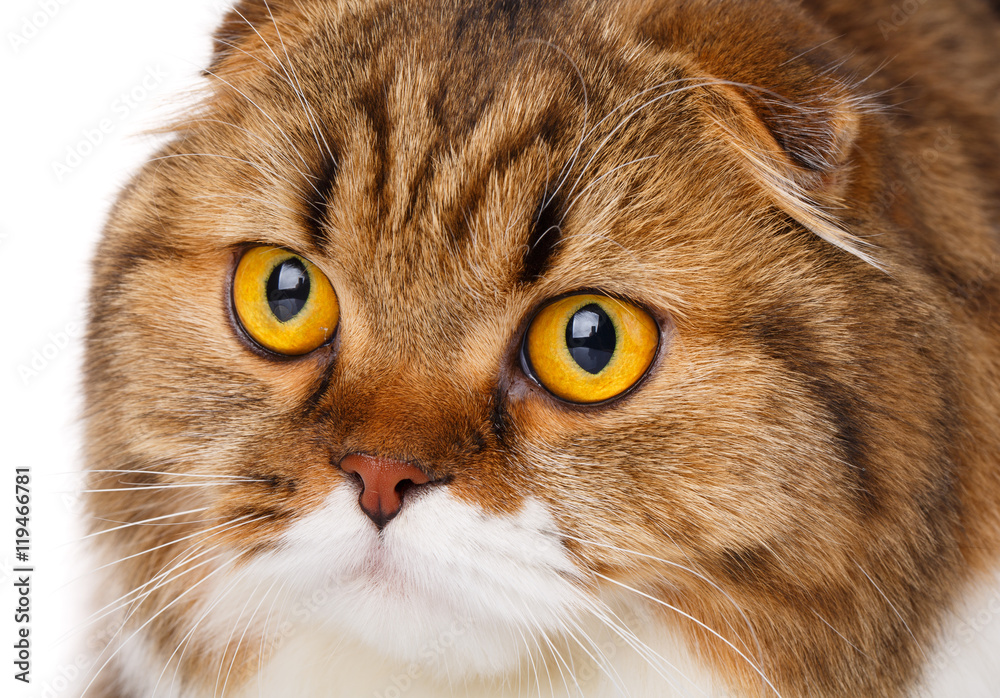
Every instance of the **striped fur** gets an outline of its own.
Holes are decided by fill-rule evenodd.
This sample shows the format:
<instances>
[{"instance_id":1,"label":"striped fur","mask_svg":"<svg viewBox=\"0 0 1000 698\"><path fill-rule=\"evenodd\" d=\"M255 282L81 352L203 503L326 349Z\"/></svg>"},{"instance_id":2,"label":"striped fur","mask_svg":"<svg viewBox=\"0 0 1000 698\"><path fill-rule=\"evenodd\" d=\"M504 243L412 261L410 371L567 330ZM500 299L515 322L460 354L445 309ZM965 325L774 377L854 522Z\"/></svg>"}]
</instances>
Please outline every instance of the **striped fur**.
<instances>
[{"instance_id":1,"label":"striped fur","mask_svg":"<svg viewBox=\"0 0 1000 698\"><path fill-rule=\"evenodd\" d=\"M88 491L95 565L116 635L96 663L86 695L131 697L244 695L417 696L913 696L947 689L956 670L984 697L1000 689L966 648L998 656L996 628L979 633L945 670L933 662L975 603L990 605L1000 558L1000 23L985 0L921 3L901 20L890 0L538 0L413 0L242 0L219 27L201 106L170 127L171 141L121 193L95 261L86 362ZM659 353L642 383L619 399L589 407L561 403L524 375L517 355L527 321L549 299L582 289L611 294L648 308L662 331ZM237 329L228 290L241 249L259 243L295 249L328 276L340 300L341 322L333 342L305 356L279 359L252 347ZM350 453L371 453L416 463L440 483L411 498L380 535L357 506L357 484L336 465Z\"/></svg>"}]
</instances>

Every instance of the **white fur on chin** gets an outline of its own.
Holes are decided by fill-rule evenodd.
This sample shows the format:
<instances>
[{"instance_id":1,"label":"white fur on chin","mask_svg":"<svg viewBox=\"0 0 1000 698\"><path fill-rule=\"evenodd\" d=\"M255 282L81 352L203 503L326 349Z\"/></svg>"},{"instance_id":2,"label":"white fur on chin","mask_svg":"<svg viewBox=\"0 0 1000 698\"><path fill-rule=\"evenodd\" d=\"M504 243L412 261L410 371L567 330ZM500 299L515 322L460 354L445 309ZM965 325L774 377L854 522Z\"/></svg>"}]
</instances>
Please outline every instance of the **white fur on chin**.
<instances>
[{"instance_id":1,"label":"white fur on chin","mask_svg":"<svg viewBox=\"0 0 1000 698\"><path fill-rule=\"evenodd\" d=\"M287 616L286 636L258 678L244 687L245 696L371 696L375 698L520 695L548 696L720 696L680 644L649 621L657 616L635 604L613 605L618 618L653 648L656 666L630 647L630 642L586 610L593 605L576 581L580 576L557 536L553 520L540 502L529 497L515 516L494 516L454 498L445 488L428 489L408 499L400 515L385 528L381 538L357 505L357 490L347 485L336 488L320 509L296 522L286 533L279 551L258 558L244 584L268 588L270 576L284 578L286 602L282 613Z\"/></svg>"}]
</instances>

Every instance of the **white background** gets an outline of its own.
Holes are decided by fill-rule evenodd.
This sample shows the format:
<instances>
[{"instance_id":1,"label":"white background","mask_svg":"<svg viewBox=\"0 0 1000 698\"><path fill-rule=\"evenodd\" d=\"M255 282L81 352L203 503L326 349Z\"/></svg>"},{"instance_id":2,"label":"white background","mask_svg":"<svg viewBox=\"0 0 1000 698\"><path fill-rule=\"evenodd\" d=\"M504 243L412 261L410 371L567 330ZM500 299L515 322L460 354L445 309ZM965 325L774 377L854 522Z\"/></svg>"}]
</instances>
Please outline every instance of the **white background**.
<instances>
[{"instance_id":1,"label":"white background","mask_svg":"<svg viewBox=\"0 0 1000 698\"><path fill-rule=\"evenodd\" d=\"M0 287L4 296L0 314L0 555L3 566L0 575L0 694L6 698L73 696L65 680L81 671L75 666L81 645L89 639L83 604L86 563L74 558L81 535L73 471L79 468L80 363L90 260L106 216L119 188L155 147L157 141L141 133L164 122L176 108L179 96L199 84L198 71L208 63L211 33L227 4L218 0L3 0L0 12L0 140ZM14 561L14 470L17 466L32 468L31 562L34 567L31 615L32 683L27 686L14 680L15 598L11 571Z\"/></svg>"},{"instance_id":2,"label":"white background","mask_svg":"<svg viewBox=\"0 0 1000 698\"><path fill-rule=\"evenodd\" d=\"M157 144L142 131L163 124L189 90L200 84L199 72L209 61L211 32L228 4L223 0L0 0L0 293L0 491L0 696L7 698L68 698L77 694L66 685L85 670L78 660L95 627L87 624L84 597L87 563L76 557L81 531L74 473L79 467L80 362L90 259L115 194ZM15 529L14 468L32 468L31 565L35 568L31 601L32 684L26 686L14 680L14 533Z\"/></svg>"}]
</instances>

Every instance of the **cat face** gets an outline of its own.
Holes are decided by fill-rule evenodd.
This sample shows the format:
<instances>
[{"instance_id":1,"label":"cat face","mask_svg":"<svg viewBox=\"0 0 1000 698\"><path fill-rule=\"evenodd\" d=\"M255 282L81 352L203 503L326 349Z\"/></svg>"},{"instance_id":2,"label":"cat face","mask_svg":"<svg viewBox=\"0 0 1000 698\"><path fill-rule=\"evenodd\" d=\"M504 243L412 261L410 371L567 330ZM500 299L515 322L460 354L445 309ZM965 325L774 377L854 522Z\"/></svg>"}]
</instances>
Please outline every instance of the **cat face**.
<instances>
[{"instance_id":1,"label":"cat face","mask_svg":"<svg viewBox=\"0 0 1000 698\"><path fill-rule=\"evenodd\" d=\"M819 50L785 76L779 68L799 51L764 36L767 55L752 69L726 67L726 56L691 53L681 10L642 22L576 7L467 7L440 13L422 5L244 2L219 31L208 96L199 110L176 126L174 141L135 178L116 208L96 264L88 354L89 421L94 513L131 522L165 516L168 527L134 527L102 538L118 564L111 584L121 593L157 578L130 628L149 620L148 651L196 685L199 665L254 665L269 653L264 626L245 621L254 643L224 638L248 606L323 593L325 602L293 622L330 629L400 661L424 663L448 675L500 675L587 616L609 618L624 600L691 641L701 659L735 684L779 683L789 694L837 678L861 688L914 676L918 644L931 632L921 608L942 597L954 563L955 489L948 439L954 378L938 309L923 301L891 240L873 265L870 251L816 203L850 196L854 230L876 236L887 223L864 208L878 182L848 154L880 127L835 79L817 69L830 57ZM464 640L445 656L425 657L422 648L458 624ZM799 98L771 106L732 85L754 83ZM714 16L697 20L720 31L740 19ZM575 354L572 322L592 322ZM816 35L790 10L784 19L811 40Z\"/></svg>"}]
</instances>

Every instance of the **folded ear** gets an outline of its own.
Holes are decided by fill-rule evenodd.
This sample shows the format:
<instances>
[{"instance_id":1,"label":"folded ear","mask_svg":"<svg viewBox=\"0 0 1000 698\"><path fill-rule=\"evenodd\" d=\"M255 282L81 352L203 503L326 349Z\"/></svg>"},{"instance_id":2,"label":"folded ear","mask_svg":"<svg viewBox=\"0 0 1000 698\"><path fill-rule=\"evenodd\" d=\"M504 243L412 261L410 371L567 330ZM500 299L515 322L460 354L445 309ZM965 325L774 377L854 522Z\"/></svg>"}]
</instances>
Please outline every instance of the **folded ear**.
<instances>
[{"instance_id":1,"label":"folded ear","mask_svg":"<svg viewBox=\"0 0 1000 698\"><path fill-rule=\"evenodd\" d=\"M882 268L872 254L870 243L849 231L838 216L848 208L845 198L851 184L852 172L850 157L859 126L860 113L851 108L851 96L828 92L805 103L789 103L781 94L760 96L760 90L707 77L710 83L703 92L710 131L738 152L747 172L768 192L777 206L820 237L877 267Z\"/></svg>"},{"instance_id":2,"label":"folded ear","mask_svg":"<svg viewBox=\"0 0 1000 698\"><path fill-rule=\"evenodd\" d=\"M836 217L851 183L852 158L865 110L864 102L836 72L837 60L825 47L830 39L794 4L783 2L722 2L718 0L683 0L650 10L638 27L642 37L686 59L696 72L704 74L703 94L710 130L736 150L749 173L768 191L777 206L822 238L879 267L871 254L870 244L845 229Z\"/></svg>"},{"instance_id":3,"label":"folded ear","mask_svg":"<svg viewBox=\"0 0 1000 698\"><path fill-rule=\"evenodd\" d=\"M285 0L239 0L225 15L222 22L213 35L213 55L208 72L215 72L219 66L228 56L239 52L236 48L250 36L259 31L264 24L271 24Z\"/></svg>"}]
</instances>

